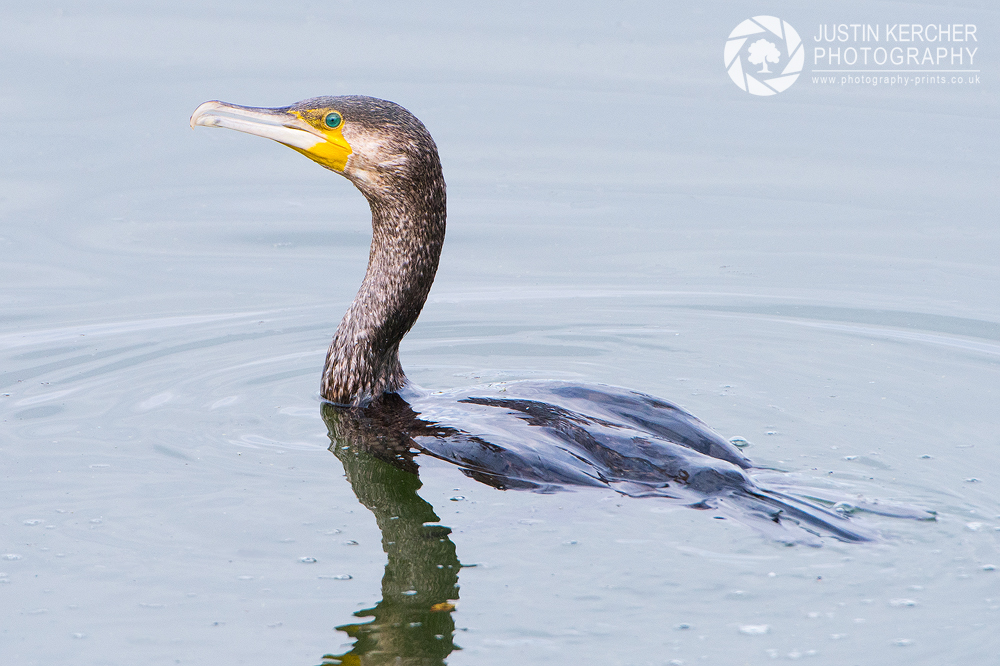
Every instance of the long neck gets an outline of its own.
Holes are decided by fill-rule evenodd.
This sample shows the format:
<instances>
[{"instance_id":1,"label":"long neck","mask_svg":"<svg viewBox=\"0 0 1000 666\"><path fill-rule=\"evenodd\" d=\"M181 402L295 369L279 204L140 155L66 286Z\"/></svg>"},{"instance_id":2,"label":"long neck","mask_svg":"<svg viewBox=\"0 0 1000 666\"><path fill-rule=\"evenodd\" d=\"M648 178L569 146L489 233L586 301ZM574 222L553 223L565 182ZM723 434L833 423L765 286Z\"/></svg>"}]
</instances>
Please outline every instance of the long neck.
<instances>
[{"instance_id":1,"label":"long neck","mask_svg":"<svg viewBox=\"0 0 1000 666\"><path fill-rule=\"evenodd\" d=\"M436 272L445 234L446 207L444 182L438 169L436 177L424 180L419 187L400 188L388 195L384 189L379 197L367 194L372 212L373 235L367 272L358 293L338 327L327 356L321 387L322 397L334 403L359 405L401 388L406 380L398 356L399 343L416 321L425 302Z\"/></svg>"}]
</instances>

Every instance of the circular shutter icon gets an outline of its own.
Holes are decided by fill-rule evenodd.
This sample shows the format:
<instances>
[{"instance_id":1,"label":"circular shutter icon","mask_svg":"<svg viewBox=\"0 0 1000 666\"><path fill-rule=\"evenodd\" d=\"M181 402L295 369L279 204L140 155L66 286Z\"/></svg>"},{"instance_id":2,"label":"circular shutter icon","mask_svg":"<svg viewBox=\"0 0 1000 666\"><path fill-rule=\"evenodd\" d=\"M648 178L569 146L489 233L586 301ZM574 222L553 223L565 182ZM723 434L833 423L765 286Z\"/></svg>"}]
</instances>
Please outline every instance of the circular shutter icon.
<instances>
[{"instance_id":1,"label":"circular shutter icon","mask_svg":"<svg viewBox=\"0 0 1000 666\"><path fill-rule=\"evenodd\" d=\"M757 16L740 23L731 33L724 49L724 62L730 77L741 89L754 95L767 96L782 92L795 82L803 69L805 52L803 43L795 29L785 21L773 16Z\"/></svg>"}]
</instances>

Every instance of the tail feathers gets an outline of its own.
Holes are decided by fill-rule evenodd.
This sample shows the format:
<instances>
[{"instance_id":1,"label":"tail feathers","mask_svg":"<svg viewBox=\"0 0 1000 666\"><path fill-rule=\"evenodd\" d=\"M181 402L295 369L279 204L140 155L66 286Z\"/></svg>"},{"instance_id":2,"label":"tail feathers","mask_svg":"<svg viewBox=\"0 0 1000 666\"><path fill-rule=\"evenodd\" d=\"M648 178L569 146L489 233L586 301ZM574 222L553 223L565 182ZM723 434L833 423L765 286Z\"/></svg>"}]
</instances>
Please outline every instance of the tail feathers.
<instances>
[{"instance_id":1,"label":"tail feathers","mask_svg":"<svg viewBox=\"0 0 1000 666\"><path fill-rule=\"evenodd\" d=\"M877 540L877 535L850 520L847 516L799 498L774 491L758 488L738 490L723 496L708 498L692 506L697 508L714 510L765 534L770 538L782 543L821 546L823 537L850 543L861 543Z\"/></svg>"}]
</instances>

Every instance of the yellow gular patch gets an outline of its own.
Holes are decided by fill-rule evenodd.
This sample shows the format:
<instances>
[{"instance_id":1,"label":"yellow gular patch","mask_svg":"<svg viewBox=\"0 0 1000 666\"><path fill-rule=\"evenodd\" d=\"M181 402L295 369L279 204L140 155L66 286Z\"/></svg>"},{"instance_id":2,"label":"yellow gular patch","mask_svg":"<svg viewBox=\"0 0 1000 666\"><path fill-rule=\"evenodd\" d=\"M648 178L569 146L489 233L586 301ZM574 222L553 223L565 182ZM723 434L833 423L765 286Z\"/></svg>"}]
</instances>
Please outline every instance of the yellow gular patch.
<instances>
[{"instance_id":1,"label":"yellow gular patch","mask_svg":"<svg viewBox=\"0 0 1000 666\"><path fill-rule=\"evenodd\" d=\"M314 121L313 117L305 117L301 112L292 112L302 120L322 132L326 139L324 142L317 137L317 143L309 148L289 146L325 167L342 173L353 150L350 145L344 137L342 131L343 123L335 129L330 129Z\"/></svg>"}]
</instances>

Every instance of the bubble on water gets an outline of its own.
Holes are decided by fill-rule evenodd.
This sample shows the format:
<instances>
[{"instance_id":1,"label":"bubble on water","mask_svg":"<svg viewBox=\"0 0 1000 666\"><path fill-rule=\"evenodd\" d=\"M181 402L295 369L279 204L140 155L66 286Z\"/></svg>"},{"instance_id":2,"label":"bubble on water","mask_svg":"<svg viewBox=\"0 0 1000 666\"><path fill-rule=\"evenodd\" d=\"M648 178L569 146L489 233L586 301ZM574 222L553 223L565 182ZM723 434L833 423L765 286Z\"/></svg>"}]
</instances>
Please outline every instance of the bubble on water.
<instances>
[{"instance_id":1,"label":"bubble on water","mask_svg":"<svg viewBox=\"0 0 1000 666\"><path fill-rule=\"evenodd\" d=\"M932 459L932 456L928 454L924 454L920 456L920 459Z\"/></svg>"},{"instance_id":2,"label":"bubble on water","mask_svg":"<svg viewBox=\"0 0 1000 666\"><path fill-rule=\"evenodd\" d=\"M997 566L992 564L986 564L982 566L982 570L985 571L995 571L997 568Z\"/></svg>"},{"instance_id":3,"label":"bubble on water","mask_svg":"<svg viewBox=\"0 0 1000 666\"><path fill-rule=\"evenodd\" d=\"M683 666L685 662L683 660L679 659L673 659L667 662L669 666Z\"/></svg>"},{"instance_id":4,"label":"bubble on water","mask_svg":"<svg viewBox=\"0 0 1000 666\"><path fill-rule=\"evenodd\" d=\"M894 607L912 607L918 604L915 600L902 598L894 599L889 601L890 605Z\"/></svg>"},{"instance_id":5,"label":"bubble on water","mask_svg":"<svg viewBox=\"0 0 1000 666\"><path fill-rule=\"evenodd\" d=\"M909 646L913 644L913 639L901 638L894 641L893 642L894 645L902 647Z\"/></svg>"},{"instance_id":6,"label":"bubble on water","mask_svg":"<svg viewBox=\"0 0 1000 666\"><path fill-rule=\"evenodd\" d=\"M413 596L418 594L417 590L407 590L402 592L403 595L408 596Z\"/></svg>"},{"instance_id":7,"label":"bubble on water","mask_svg":"<svg viewBox=\"0 0 1000 666\"><path fill-rule=\"evenodd\" d=\"M847 634L839 633L835 633L830 635L831 640L840 640L847 637Z\"/></svg>"},{"instance_id":8,"label":"bubble on water","mask_svg":"<svg viewBox=\"0 0 1000 666\"><path fill-rule=\"evenodd\" d=\"M72 638L77 639L82 639L86 637L86 634L80 632L76 632L71 634Z\"/></svg>"},{"instance_id":9,"label":"bubble on water","mask_svg":"<svg viewBox=\"0 0 1000 666\"><path fill-rule=\"evenodd\" d=\"M466 499L465 496L460 495L456 495L449 498L452 501L463 501Z\"/></svg>"},{"instance_id":10,"label":"bubble on water","mask_svg":"<svg viewBox=\"0 0 1000 666\"><path fill-rule=\"evenodd\" d=\"M751 444L746 438L739 436L734 436L729 439L730 443L740 449L749 447Z\"/></svg>"},{"instance_id":11,"label":"bubble on water","mask_svg":"<svg viewBox=\"0 0 1000 666\"><path fill-rule=\"evenodd\" d=\"M305 557L301 557L297 560L302 563L315 563L318 561L316 558L307 556Z\"/></svg>"},{"instance_id":12,"label":"bubble on water","mask_svg":"<svg viewBox=\"0 0 1000 666\"><path fill-rule=\"evenodd\" d=\"M846 502L838 502L833 505L833 510L837 512L845 515L849 515L854 513L857 511L857 507L850 503Z\"/></svg>"},{"instance_id":13,"label":"bubble on water","mask_svg":"<svg viewBox=\"0 0 1000 666\"><path fill-rule=\"evenodd\" d=\"M318 576L319 579L336 580L351 580L353 575L347 574L338 574L336 575L322 575Z\"/></svg>"},{"instance_id":14,"label":"bubble on water","mask_svg":"<svg viewBox=\"0 0 1000 666\"><path fill-rule=\"evenodd\" d=\"M349 540L344 542L343 541L343 545L351 546L358 545L360 544L355 540Z\"/></svg>"},{"instance_id":15,"label":"bubble on water","mask_svg":"<svg viewBox=\"0 0 1000 666\"><path fill-rule=\"evenodd\" d=\"M856 455L848 455L850 456L845 456L842 458L846 461L852 461L857 459L859 457Z\"/></svg>"},{"instance_id":16,"label":"bubble on water","mask_svg":"<svg viewBox=\"0 0 1000 666\"><path fill-rule=\"evenodd\" d=\"M96 524L100 524L104 521L103 520L102 518L93 518L95 519L90 519L89 523Z\"/></svg>"},{"instance_id":17,"label":"bubble on water","mask_svg":"<svg viewBox=\"0 0 1000 666\"><path fill-rule=\"evenodd\" d=\"M22 555L13 553L3 554L3 559L10 561L13 561L22 559Z\"/></svg>"},{"instance_id":18,"label":"bubble on water","mask_svg":"<svg viewBox=\"0 0 1000 666\"><path fill-rule=\"evenodd\" d=\"M247 575L242 575L237 577L240 580L253 580L255 576Z\"/></svg>"},{"instance_id":19,"label":"bubble on water","mask_svg":"<svg viewBox=\"0 0 1000 666\"><path fill-rule=\"evenodd\" d=\"M40 524L42 521L39 519L31 519L23 521L23 524L28 526L32 526Z\"/></svg>"},{"instance_id":20,"label":"bubble on water","mask_svg":"<svg viewBox=\"0 0 1000 666\"><path fill-rule=\"evenodd\" d=\"M738 628L740 632L746 635L761 635L769 633L770 629L770 625L742 625Z\"/></svg>"},{"instance_id":21,"label":"bubble on water","mask_svg":"<svg viewBox=\"0 0 1000 666\"><path fill-rule=\"evenodd\" d=\"M965 478L965 482L970 483L977 483L981 480L975 477L971 477L966 479Z\"/></svg>"},{"instance_id":22,"label":"bubble on water","mask_svg":"<svg viewBox=\"0 0 1000 666\"><path fill-rule=\"evenodd\" d=\"M966 528L971 531L979 531L983 527L983 523L979 522L971 522L966 524Z\"/></svg>"},{"instance_id":23,"label":"bubble on water","mask_svg":"<svg viewBox=\"0 0 1000 666\"><path fill-rule=\"evenodd\" d=\"M92 469L99 469L108 468L111 466L108 464L92 464L88 466Z\"/></svg>"},{"instance_id":24,"label":"bubble on water","mask_svg":"<svg viewBox=\"0 0 1000 666\"><path fill-rule=\"evenodd\" d=\"M679 630L686 630L691 628L691 625L688 623L681 623L675 626L675 628Z\"/></svg>"}]
</instances>

